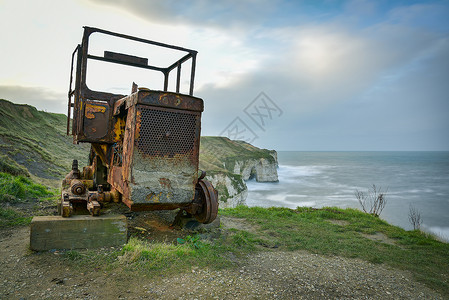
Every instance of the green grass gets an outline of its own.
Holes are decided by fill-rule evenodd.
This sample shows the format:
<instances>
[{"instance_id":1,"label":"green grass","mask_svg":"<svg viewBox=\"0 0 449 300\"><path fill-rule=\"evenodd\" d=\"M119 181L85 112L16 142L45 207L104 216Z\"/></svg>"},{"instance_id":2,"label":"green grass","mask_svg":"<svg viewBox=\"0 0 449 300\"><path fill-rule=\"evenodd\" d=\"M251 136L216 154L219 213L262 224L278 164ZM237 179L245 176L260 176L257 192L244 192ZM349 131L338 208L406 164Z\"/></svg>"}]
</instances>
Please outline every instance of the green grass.
<instances>
[{"instance_id":1,"label":"green grass","mask_svg":"<svg viewBox=\"0 0 449 300\"><path fill-rule=\"evenodd\" d=\"M18 212L13 209L9 208L4 208L0 207L0 229L9 227L14 226L22 225L26 225L30 224L32 217L24 217L22 213Z\"/></svg>"},{"instance_id":2,"label":"green grass","mask_svg":"<svg viewBox=\"0 0 449 300\"><path fill-rule=\"evenodd\" d=\"M201 239L198 235L179 238L174 242L150 242L142 240L136 237L130 237L128 243L121 248L112 250L106 249L99 251L95 249L89 250L70 250L65 252L61 257L68 263L79 268L90 268L93 264L100 269L111 270L118 268L133 272L137 271L146 276L154 276L163 272L164 275L190 270L192 267L197 268L202 268L209 267L219 269L231 266L233 263L226 257L237 246L225 243L220 239L212 243ZM238 253L234 253L231 255L238 255Z\"/></svg>"},{"instance_id":3,"label":"green grass","mask_svg":"<svg viewBox=\"0 0 449 300\"><path fill-rule=\"evenodd\" d=\"M29 177L29 173L27 169L24 167L18 164L8 156L6 155L0 154L0 172L7 173L16 176L20 176L18 175Z\"/></svg>"},{"instance_id":4,"label":"green grass","mask_svg":"<svg viewBox=\"0 0 449 300\"><path fill-rule=\"evenodd\" d=\"M407 270L413 273L416 279L423 282L431 287L449 295L449 244L438 241L428 234L418 231L407 231L401 228L391 225L380 219L354 209L325 208L321 209L299 208L295 210L284 208L264 208L254 207L250 208L242 206L232 209L225 209L220 211L221 215L243 218L260 229L252 235L258 238L247 239L247 242L252 242L256 245L273 245L287 251L304 250L317 254L341 256L351 258L358 258L376 264L383 263L392 267ZM393 241L393 245L365 238L362 234L373 234L381 233ZM338 225L329 221L340 220L346 225Z\"/></svg>"},{"instance_id":5,"label":"green grass","mask_svg":"<svg viewBox=\"0 0 449 300\"><path fill-rule=\"evenodd\" d=\"M6 100L0 99L0 150L1 160L7 162L4 164L0 163L0 171L11 173L14 175L27 175L16 173L25 171L41 177L54 178L58 178L69 172L72 160L78 159L82 167L87 160L90 145L86 144L77 145L73 145L72 141L72 137L66 135L66 116L62 114L49 113L40 111L29 105L15 104ZM5 156L9 157L8 162L4 158ZM11 163L11 159L19 163ZM29 169L24 171L23 166Z\"/></svg>"},{"instance_id":6,"label":"green grass","mask_svg":"<svg viewBox=\"0 0 449 300\"><path fill-rule=\"evenodd\" d=\"M10 174L6 173L0 172L0 203L5 202L23 202L28 200L33 199L55 195L55 191L51 191L46 187L42 185L34 183L31 179L23 176L14 176Z\"/></svg>"},{"instance_id":7,"label":"green grass","mask_svg":"<svg viewBox=\"0 0 449 300\"><path fill-rule=\"evenodd\" d=\"M178 238L176 242L171 243L167 242L162 242L152 243L141 240L135 237L131 237L127 244L123 247L119 262L146 272L151 272L163 270L165 274L168 273L188 270L193 266L202 268L209 267L220 269L221 268L231 266L232 262L227 259L227 254L232 253L235 255L243 254L237 248L237 244L232 242L225 242L224 238L219 238L213 242L201 239L199 235L192 236L188 235L187 237Z\"/></svg>"},{"instance_id":8,"label":"green grass","mask_svg":"<svg viewBox=\"0 0 449 300\"><path fill-rule=\"evenodd\" d=\"M63 257L67 262L79 267L89 267L93 265L105 270L118 268L150 276L188 271L192 268L223 268L236 267L241 259L245 259L245 255L258 251L305 251L322 255L356 258L376 264L383 264L411 272L417 280L422 282L445 295L449 295L449 245L436 240L430 235L417 231L406 231L398 227L390 225L383 220L353 209L323 208L324 209L299 208L295 210L284 208L241 207L220 210L219 215L245 219L249 225L247 230L232 228L225 230L221 229L221 234L213 239L201 239L202 235L186 236L180 231L180 236L175 242L148 242L133 236L122 249L116 249L105 253L96 250L68 251ZM375 241L364 236L381 232L392 244ZM337 219L340 225L335 224Z\"/></svg>"},{"instance_id":9,"label":"green grass","mask_svg":"<svg viewBox=\"0 0 449 300\"><path fill-rule=\"evenodd\" d=\"M30 178L22 176L16 176L6 173L0 172L0 228L3 228L22 225L28 225L31 221L30 212L28 210L22 211L21 206L30 204L36 206L36 202L45 202L49 204L53 204L58 196L55 190L51 190L44 186L33 182ZM12 205L11 207L7 207L6 205Z\"/></svg>"}]
</instances>

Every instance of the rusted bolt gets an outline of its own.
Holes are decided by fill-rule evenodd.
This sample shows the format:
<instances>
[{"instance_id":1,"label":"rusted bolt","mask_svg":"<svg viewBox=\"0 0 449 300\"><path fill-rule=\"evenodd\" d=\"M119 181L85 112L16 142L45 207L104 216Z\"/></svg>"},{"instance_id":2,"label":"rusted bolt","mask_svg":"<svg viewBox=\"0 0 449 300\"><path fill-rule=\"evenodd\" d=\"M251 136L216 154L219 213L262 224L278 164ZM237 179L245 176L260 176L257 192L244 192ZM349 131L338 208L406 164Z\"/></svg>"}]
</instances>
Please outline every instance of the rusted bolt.
<instances>
[{"instance_id":1,"label":"rusted bolt","mask_svg":"<svg viewBox=\"0 0 449 300\"><path fill-rule=\"evenodd\" d=\"M84 194L86 190L86 189L83 183L79 180L72 180L71 186L71 190L73 194L80 195Z\"/></svg>"}]
</instances>

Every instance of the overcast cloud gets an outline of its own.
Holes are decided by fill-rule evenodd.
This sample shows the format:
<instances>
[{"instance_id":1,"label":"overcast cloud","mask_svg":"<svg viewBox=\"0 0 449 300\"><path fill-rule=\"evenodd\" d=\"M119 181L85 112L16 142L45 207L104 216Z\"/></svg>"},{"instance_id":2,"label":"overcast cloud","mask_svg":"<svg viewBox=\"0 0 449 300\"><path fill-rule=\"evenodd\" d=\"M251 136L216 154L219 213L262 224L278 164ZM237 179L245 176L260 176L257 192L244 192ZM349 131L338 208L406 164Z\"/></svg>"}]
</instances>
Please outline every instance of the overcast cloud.
<instances>
[{"instance_id":1,"label":"overcast cloud","mask_svg":"<svg viewBox=\"0 0 449 300\"><path fill-rule=\"evenodd\" d=\"M2 30L0 37L5 42L0 59L0 97L20 103L29 103L41 109L65 113L65 100L71 51L81 39L82 25L94 26L191 48L199 51L195 94L205 100L202 131L206 135L219 135L237 116L258 135L255 145L280 150L449 150L449 95L449 3L445 1L207 1L117 1L94 0L90 1L69 1L67 5L46 3L34 8L32 3L26 7L14 1L0 1L0 26L12 30ZM268 120L263 128L258 127L243 110L263 91L283 112ZM12 16L19 8L24 16L18 20ZM77 18L67 17L76 12Z\"/></svg>"}]
</instances>

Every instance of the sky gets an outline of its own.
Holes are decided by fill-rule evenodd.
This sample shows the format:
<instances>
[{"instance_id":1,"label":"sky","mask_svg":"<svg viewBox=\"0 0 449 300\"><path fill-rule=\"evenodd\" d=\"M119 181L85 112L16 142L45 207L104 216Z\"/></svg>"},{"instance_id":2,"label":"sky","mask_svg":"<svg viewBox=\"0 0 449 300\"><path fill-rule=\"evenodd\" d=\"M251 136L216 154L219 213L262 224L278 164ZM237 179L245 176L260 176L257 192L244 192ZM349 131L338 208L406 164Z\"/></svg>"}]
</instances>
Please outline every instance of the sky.
<instances>
[{"instance_id":1,"label":"sky","mask_svg":"<svg viewBox=\"0 0 449 300\"><path fill-rule=\"evenodd\" d=\"M0 97L16 103L27 103L47 112L66 113L71 54L82 37L82 26L90 26L198 50L194 95L203 99L205 104L202 120L202 135L221 135L248 141L259 147L278 150L323 151L428 151L449 151L449 1L381 0L377 1L357 0L340 1L334 0L228 0L220 1L92 0L40 1L0 0ZM92 63L89 87L130 91L131 83L138 74L97 68ZM136 55L137 47L125 44L122 53ZM157 63L165 60L158 51L148 60ZM154 78L147 88L161 89L158 79ZM97 39L98 48L107 47L109 42ZM183 79L183 88L189 82ZM168 61L174 53L168 53Z\"/></svg>"}]
</instances>

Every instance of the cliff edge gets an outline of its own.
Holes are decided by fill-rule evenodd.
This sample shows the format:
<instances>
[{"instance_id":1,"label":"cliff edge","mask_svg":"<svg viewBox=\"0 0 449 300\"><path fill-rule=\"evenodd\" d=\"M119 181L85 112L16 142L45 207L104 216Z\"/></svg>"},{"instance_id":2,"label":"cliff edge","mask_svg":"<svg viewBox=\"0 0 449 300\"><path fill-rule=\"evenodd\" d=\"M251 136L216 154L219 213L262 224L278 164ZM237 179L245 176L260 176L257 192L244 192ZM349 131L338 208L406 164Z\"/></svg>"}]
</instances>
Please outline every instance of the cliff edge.
<instances>
[{"instance_id":1,"label":"cliff edge","mask_svg":"<svg viewBox=\"0 0 449 300\"><path fill-rule=\"evenodd\" d=\"M235 141L225 137L217 137L201 136L200 159L200 164L199 168L207 173L206 179L212 182L218 191L219 195L220 208L233 207L245 203L248 191L245 181L250 179L254 179L259 182L278 182L277 166L278 168L277 153L273 150L261 149L243 141Z\"/></svg>"}]
</instances>

